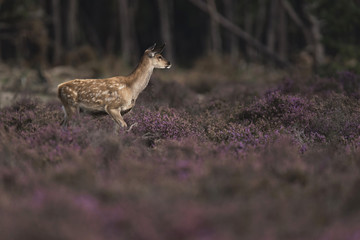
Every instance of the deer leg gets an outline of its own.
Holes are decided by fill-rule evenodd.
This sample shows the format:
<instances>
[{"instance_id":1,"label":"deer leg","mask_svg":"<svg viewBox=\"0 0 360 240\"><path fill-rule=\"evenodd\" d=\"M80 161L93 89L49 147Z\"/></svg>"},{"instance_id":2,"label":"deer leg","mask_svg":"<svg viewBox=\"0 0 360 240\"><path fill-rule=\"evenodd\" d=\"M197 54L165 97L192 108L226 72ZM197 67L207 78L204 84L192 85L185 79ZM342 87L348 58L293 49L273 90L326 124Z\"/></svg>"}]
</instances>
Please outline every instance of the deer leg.
<instances>
[{"instance_id":1,"label":"deer leg","mask_svg":"<svg viewBox=\"0 0 360 240\"><path fill-rule=\"evenodd\" d=\"M62 122L61 121L61 126L68 126L69 119L70 120L73 116L75 112L76 114L77 109L78 108L74 107L68 105L64 105L63 108L64 114L64 118Z\"/></svg>"},{"instance_id":2,"label":"deer leg","mask_svg":"<svg viewBox=\"0 0 360 240\"><path fill-rule=\"evenodd\" d=\"M112 118L117 124L119 126L126 129L127 125L122 116L120 113L119 109L110 109L107 107L106 106L105 110Z\"/></svg>"}]
</instances>

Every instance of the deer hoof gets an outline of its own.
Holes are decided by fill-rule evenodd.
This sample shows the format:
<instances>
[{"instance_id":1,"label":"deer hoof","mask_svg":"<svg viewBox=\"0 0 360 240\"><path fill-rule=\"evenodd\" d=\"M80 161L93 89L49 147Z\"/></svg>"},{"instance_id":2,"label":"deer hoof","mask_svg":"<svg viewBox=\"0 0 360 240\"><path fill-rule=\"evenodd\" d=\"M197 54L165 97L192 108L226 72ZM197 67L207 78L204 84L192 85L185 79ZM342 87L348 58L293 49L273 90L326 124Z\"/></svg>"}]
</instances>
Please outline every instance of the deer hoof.
<instances>
[{"instance_id":1,"label":"deer hoof","mask_svg":"<svg viewBox=\"0 0 360 240\"><path fill-rule=\"evenodd\" d=\"M127 131L126 129L126 132L130 132L132 129L132 128L137 126L138 124L139 123L135 123L131 125L128 129Z\"/></svg>"}]
</instances>

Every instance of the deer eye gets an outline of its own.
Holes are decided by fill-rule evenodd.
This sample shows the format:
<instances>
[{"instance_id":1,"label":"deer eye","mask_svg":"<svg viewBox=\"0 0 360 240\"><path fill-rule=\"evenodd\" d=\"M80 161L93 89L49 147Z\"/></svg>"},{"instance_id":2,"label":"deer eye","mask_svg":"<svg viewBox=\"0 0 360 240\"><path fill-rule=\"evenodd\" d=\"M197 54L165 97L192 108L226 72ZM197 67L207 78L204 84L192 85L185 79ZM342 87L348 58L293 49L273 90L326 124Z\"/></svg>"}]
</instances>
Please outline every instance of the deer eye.
<instances>
[{"instance_id":1,"label":"deer eye","mask_svg":"<svg viewBox=\"0 0 360 240\"><path fill-rule=\"evenodd\" d=\"M158 59L162 59L162 56L158 56Z\"/></svg>"}]
</instances>

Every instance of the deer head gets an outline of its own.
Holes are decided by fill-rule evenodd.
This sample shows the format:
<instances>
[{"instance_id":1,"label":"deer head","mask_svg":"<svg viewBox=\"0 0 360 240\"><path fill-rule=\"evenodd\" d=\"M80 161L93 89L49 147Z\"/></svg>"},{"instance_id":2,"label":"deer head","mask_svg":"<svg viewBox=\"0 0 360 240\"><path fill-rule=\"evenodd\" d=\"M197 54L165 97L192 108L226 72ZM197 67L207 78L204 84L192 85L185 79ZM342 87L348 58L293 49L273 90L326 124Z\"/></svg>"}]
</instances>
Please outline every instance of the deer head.
<instances>
[{"instance_id":1,"label":"deer head","mask_svg":"<svg viewBox=\"0 0 360 240\"><path fill-rule=\"evenodd\" d=\"M165 43L159 46L156 45L156 42L154 45L145 50L145 55L149 58L151 63L154 67L155 68L166 69L164 68L169 69L171 66L170 62L164 58L161 54L163 51L165 47Z\"/></svg>"}]
</instances>

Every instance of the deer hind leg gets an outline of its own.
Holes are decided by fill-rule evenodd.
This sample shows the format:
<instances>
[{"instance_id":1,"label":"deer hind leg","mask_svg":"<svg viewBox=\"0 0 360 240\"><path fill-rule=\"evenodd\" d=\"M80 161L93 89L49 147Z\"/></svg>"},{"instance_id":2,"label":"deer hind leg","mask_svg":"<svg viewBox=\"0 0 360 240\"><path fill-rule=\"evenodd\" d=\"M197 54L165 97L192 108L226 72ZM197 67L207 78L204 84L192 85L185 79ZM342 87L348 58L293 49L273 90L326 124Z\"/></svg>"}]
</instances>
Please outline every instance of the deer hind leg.
<instances>
[{"instance_id":1,"label":"deer hind leg","mask_svg":"<svg viewBox=\"0 0 360 240\"><path fill-rule=\"evenodd\" d=\"M62 85L58 87L58 97L63 105L64 117L63 121L61 123L62 126L67 126L69 121L73 116L76 113L78 113L78 107L75 105L78 105L74 102L77 94L69 87L65 85L66 86L62 86Z\"/></svg>"},{"instance_id":2,"label":"deer hind leg","mask_svg":"<svg viewBox=\"0 0 360 240\"><path fill-rule=\"evenodd\" d=\"M110 115L115 122L116 122L117 126L119 126L123 128L126 128L127 127L127 123L124 120L121 114L120 115L120 110L118 109L110 109L109 107L105 107L105 111Z\"/></svg>"},{"instance_id":3,"label":"deer hind leg","mask_svg":"<svg viewBox=\"0 0 360 240\"><path fill-rule=\"evenodd\" d=\"M64 114L64 118L62 122L61 121L61 126L68 126L69 121L74 115L75 114L78 112L78 108L74 106L65 105L65 103L62 108L63 108Z\"/></svg>"}]
</instances>

